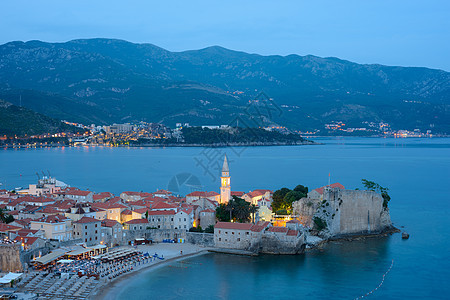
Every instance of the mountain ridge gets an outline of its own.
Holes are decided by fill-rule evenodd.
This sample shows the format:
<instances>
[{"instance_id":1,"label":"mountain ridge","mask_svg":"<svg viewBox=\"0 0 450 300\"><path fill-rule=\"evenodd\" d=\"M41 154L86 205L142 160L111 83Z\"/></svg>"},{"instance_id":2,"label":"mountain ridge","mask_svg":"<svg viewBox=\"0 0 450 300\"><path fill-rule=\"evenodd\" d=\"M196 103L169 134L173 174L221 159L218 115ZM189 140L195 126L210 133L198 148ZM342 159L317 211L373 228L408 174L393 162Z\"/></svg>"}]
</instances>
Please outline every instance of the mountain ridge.
<instances>
[{"instance_id":1,"label":"mountain ridge","mask_svg":"<svg viewBox=\"0 0 450 300\"><path fill-rule=\"evenodd\" d=\"M324 124L334 121L343 121L358 127L363 121L391 123L394 128L433 130L449 133L450 72L422 67L385 66L380 64L359 64L333 57L325 58L311 55L301 56L296 54L267 56L228 49L220 46L212 46L201 49L172 52L149 43L138 44L116 39L79 39L61 43L48 43L40 41L10 42L0 46L0 95L14 102L19 90L43 94L48 93L67 100L72 108L65 108L63 103L60 112L54 110L47 115L54 117L65 115L64 110L71 110L71 115L81 115L87 121L102 124L125 121L163 121L171 123L186 122L197 124L226 124L238 118L249 120L256 117L241 113L260 91L265 91L279 107L283 105L283 115L265 119L260 125L282 125L301 130L323 129ZM47 100L40 98L41 103L55 101L52 97ZM37 111L46 114L45 108L42 104ZM85 109L89 112L85 116L79 112Z\"/></svg>"}]
</instances>

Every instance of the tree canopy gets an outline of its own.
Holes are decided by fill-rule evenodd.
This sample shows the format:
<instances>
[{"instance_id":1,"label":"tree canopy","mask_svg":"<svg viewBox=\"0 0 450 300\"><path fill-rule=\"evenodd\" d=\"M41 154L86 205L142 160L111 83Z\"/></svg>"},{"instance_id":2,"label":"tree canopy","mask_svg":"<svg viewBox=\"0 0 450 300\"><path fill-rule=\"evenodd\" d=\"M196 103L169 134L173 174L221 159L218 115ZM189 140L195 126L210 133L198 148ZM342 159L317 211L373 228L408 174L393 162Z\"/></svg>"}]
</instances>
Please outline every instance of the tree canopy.
<instances>
[{"instance_id":1,"label":"tree canopy","mask_svg":"<svg viewBox=\"0 0 450 300\"><path fill-rule=\"evenodd\" d=\"M277 212L277 211L289 213L292 209L292 203L298 200L307 196L308 191L308 187L302 185L298 185L292 190L285 187L275 191L273 195L272 207L273 211Z\"/></svg>"},{"instance_id":2,"label":"tree canopy","mask_svg":"<svg viewBox=\"0 0 450 300\"><path fill-rule=\"evenodd\" d=\"M248 202L241 198L233 196L227 204L220 204L216 209L216 216L219 221L228 222L231 220L244 223L250 221L250 220L254 221L254 217L259 207L252 205Z\"/></svg>"},{"instance_id":3,"label":"tree canopy","mask_svg":"<svg viewBox=\"0 0 450 300\"><path fill-rule=\"evenodd\" d=\"M380 186L379 184L372 181L370 181L366 179L362 179L362 183L365 188L372 191L379 192L381 195L383 199L383 207L386 209L391 198L388 193L388 190L390 189Z\"/></svg>"}]
</instances>

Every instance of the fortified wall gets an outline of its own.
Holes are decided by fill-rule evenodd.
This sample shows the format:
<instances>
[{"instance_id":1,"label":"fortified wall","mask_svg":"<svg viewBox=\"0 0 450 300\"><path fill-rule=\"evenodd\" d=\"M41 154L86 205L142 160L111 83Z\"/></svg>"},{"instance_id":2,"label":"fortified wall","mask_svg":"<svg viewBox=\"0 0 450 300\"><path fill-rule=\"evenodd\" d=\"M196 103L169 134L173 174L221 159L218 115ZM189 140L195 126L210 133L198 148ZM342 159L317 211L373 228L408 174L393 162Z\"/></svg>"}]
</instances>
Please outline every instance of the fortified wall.
<instances>
[{"instance_id":1,"label":"fortified wall","mask_svg":"<svg viewBox=\"0 0 450 300\"><path fill-rule=\"evenodd\" d=\"M316 199L304 198L298 201L293 204L294 214L299 216L300 221L302 218L309 222L303 225L311 227L314 225L313 219L316 217L321 219L327 226L330 235L335 236L353 234L373 234L378 233L392 225L390 218L388 209L384 209L383 204L383 199L380 194L373 191L353 190L344 190L337 188L324 188L323 199Z\"/></svg>"},{"instance_id":2,"label":"fortified wall","mask_svg":"<svg viewBox=\"0 0 450 300\"><path fill-rule=\"evenodd\" d=\"M7 244L3 245L4 244L0 245L0 272L12 272L23 271L23 267L20 258L20 254L21 246L18 244Z\"/></svg>"}]
</instances>

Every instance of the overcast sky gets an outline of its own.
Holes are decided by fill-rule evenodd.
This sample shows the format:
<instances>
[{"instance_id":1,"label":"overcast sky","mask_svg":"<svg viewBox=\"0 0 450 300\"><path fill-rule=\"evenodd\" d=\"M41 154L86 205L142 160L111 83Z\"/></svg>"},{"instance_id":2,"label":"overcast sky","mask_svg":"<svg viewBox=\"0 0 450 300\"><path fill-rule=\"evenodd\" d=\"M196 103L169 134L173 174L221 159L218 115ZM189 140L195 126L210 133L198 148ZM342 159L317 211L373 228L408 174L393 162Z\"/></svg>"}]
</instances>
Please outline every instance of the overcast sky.
<instances>
[{"instance_id":1,"label":"overcast sky","mask_svg":"<svg viewBox=\"0 0 450 300\"><path fill-rule=\"evenodd\" d=\"M219 45L231 49L260 54L297 54L302 55L311 54L324 57L332 56L360 63L375 63L406 66L422 66L450 71L450 1L418 0L333 0L285 1L281 0L233 1L198 1L194 0L172 1L125 1L45 0L33 1L14 0L0 2L0 42L38 40L53 42L64 42L72 39L98 37L123 39L133 42L154 44L172 51L178 51L202 48L213 45Z\"/></svg>"}]
</instances>

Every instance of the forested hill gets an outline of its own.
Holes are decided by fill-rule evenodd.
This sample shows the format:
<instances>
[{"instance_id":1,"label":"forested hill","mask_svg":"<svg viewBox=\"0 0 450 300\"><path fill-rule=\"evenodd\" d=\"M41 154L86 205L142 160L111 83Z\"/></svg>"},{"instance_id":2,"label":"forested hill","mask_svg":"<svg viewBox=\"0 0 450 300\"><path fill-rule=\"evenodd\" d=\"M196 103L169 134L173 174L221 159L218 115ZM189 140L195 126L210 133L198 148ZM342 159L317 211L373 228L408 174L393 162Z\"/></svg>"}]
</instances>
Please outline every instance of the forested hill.
<instances>
[{"instance_id":1,"label":"forested hill","mask_svg":"<svg viewBox=\"0 0 450 300\"><path fill-rule=\"evenodd\" d=\"M20 137L27 135L29 136L34 135L38 135L48 133L71 132L75 132L78 130L74 127L66 124L60 121L35 112L23 107L19 107L7 102L0 100L0 136L12 137L16 135Z\"/></svg>"},{"instance_id":2,"label":"forested hill","mask_svg":"<svg viewBox=\"0 0 450 300\"><path fill-rule=\"evenodd\" d=\"M11 42L0 46L0 97L17 105L20 97L24 106L57 119L99 124L140 121L159 122L172 126L177 122L188 122L192 125L207 125L228 124L233 120L240 119L255 126L281 125L300 130L323 129L325 124L334 121L341 121L356 127L365 122L386 122L396 129L431 129L435 132L450 132L450 73L434 69L359 64L334 58L322 58L310 55L266 56L235 51L215 46L199 50L172 52L150 44L135 44L120 40L103 39L72 40L65 43L47 43L39 41L21 42ZM262 89L271 101L273 114L261 116L247 110L249 104L261 105L261 100L253 101ZM254 125L256 117L259 123Z\"/></svg>"}]
</instances>

